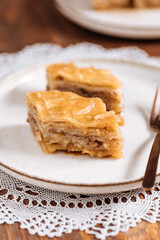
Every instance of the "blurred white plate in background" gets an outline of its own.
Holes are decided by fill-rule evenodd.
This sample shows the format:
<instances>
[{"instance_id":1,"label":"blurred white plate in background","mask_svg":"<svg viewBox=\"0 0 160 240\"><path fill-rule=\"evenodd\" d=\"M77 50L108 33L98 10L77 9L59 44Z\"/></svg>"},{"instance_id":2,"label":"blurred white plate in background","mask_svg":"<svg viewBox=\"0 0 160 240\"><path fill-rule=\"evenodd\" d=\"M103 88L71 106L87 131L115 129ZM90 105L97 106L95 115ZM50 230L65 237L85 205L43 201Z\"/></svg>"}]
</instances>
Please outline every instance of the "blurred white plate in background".
<instances>
[{"instance_id":1,"label":"blurred white plate in background","mask_svg":"<svg viewBox=\"0 0 160 240\"><path fill-rule=\"evenodd\" d=\"M160 9L149 9L137 10L123 9L100 11L93 10L88 0L56 0L56 5L59 11L67 18L81 26L86 28L97 32L114 36L130 38L147 39L151 39L160 38Z\"/></svg>"}]
</instances>

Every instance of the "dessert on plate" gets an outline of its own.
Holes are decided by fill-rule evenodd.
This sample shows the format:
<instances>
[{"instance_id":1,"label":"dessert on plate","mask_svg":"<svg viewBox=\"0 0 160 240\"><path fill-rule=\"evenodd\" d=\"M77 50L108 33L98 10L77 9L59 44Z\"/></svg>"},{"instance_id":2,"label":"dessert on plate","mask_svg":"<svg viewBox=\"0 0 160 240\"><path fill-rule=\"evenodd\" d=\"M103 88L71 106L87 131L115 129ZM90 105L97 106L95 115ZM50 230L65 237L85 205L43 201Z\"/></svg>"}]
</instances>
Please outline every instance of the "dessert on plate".
<instances>
[{"instance_id":1,"label":"dessert on plate","mask_svg":"<svg viewBox=\"0 0 160 240\"><path fill-rule=\"evenodd\" d=\"M124 8L128 7L133 8L145 8L160 7L160 0L91 0L92 7L98 10L103 10L111 8Z\"/></svg>"},{"instance_id":2,"label":"dessert on plate","mask_svg":"<svg viewBox=\"0 0 160 240\"><path fill-rule=\"evenodd\" d=\"M160 7L160 0L134 0L134 6L138 8L149 8Z\"/></svg>"},{"instance_id":3,"label":"dessert on plate","mask_svg":"<svg viewBox=\"0 0 160 240\"><path fill-rule=\"evenodd\" d=\"M27 95L26 101L28 105L28 120L36 140L40 143L42 150L47 153L52 153L58 150L64 150L68 152L78 152L90 154L91 156L120 158L122 155L123 141L119 124L119 117L112 111L106 111L106 107L102 100L98 98L86 98L71 92L63 92L56 90L51 91L45 91L29 92Z\"/></svg>"},{"instance_id":4,"label":"dessert on plate","mask_svg":"<svg viewBox=\"0 0 160 240\"><path fill-rule=\"evenodd\" d=\"M128 0L91 0L91 3L94 9L99 10L104 10L110 8L119 8L130 7L130 2L132 1Z\"/></svg>"},{"instance_id":5,"label":"dessert on plate","mask_svg":"<svg viewBox=\"0 0 160 240\"><path fill-rule=\"evenodd\" d=\"M77 66L72 63L68 64L63 63L59 64L53 64L48 66L46 70L48 82L47 90L52 90L56 89L62 91L69 91L74 92L82 96L87 97L97 97L101 98L106 105L107 110L114 110L116 114L120 114L123 110L122 97L121 91L122 83L114 76L110 70L102 69L96 69L93 67L78 68Z\"/></svg>"}]
</instances>

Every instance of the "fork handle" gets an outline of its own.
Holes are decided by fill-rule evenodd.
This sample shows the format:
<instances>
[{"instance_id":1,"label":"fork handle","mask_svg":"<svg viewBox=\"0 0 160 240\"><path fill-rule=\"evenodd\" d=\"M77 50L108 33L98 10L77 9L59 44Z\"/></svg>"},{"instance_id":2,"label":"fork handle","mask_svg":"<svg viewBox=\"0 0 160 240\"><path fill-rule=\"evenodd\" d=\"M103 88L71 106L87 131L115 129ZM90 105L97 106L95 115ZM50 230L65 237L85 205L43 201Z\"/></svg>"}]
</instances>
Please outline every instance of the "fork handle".
<instances>
[{"instance_id":1,"label":"fork handle","mask_svg":"<svg viewBox=\"0 0 160 240\"><path fill-rule=\"evenodd\" d=\"M154 140L152 148L150 154L148 162L145 173L143 180L142 186L145 191L150 191L155 184L156 174L158 163L159 156L160 152L160 134L157 134Z\"/></svg>"}]
</instances>

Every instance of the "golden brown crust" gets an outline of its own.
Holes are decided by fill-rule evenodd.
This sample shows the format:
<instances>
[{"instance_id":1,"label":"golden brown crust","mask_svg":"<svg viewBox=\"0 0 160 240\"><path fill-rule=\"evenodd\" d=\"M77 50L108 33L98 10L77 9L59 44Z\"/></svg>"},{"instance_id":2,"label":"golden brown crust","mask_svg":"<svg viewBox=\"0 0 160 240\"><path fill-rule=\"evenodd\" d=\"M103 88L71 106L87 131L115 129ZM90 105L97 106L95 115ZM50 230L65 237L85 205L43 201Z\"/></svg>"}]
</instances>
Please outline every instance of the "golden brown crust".
<instances>
[{"instance_id":1,"label":"golden brown crust","mask_svg":"<svg viewBox=\"0 0 160 240\"><path fill-rule=\"evenodd\" d=\"M130 7L131 5L131 1L129 0L91 0L91 3L94 9L95 8L97 10L101 10L113 8L123 8Z\"/></svg>"},{"instance_id":2,"label":"golden brown crust","mask_svg":"<svg viewBox=\"0 0 160 240\"><path fill-rule=\"evenodd\" d=\"M35 109L38 121L44 123L56 121L54 122L66 122L74 126L84 128L90 127L93 128L106 128L111 131L119 128L118 118L113 111L106 111L105 105L100 98L85 98L71 92L63 92L55 90L53 91L43 91L31 92L27 94L27 104L33 109Z\"/></svg>"},{"instance_id":3,"label":"golden brown crust","mask_svg":"<svg viewBox=\"0 0 160 240\"><path fill-rule=\"evenodd\" d=\"M98 10L102 10L116 8L149 8L156 8L160 7L160 1L158 0L125 0L90 0L92 5L94 9Z\"/></svg>"},{"instance_id":4,"label":"golden brown crust","mask_svg":"<svg viewBox=\"0 0 160 240\"><path fill-rule=\"evenodd\" d=\"M48 76L48 81L47 90L56 90L68 92L73 92L81 96L86 97L97 97L101 99L105 103L107 111L114 110L116 114L120 114L122 112L123 108L122 100L123 100L122 96L121 89L114 89L103 87L91 86L84 84L83 84L76 82L70 82L66 80L56 80L49 77Z\"/></svg>"},{"instance_id":5,"label":"golden brown crust","mask_svg":"<svg viewBox=\"0 0 160 240\"><path fill-rule=\"evenodd\" d=\"M151 8L160 7L160 1L158 0L134 0L134 6L137 8Z\"/></svg>"},{"instance_id":6,"label":"golden brown crust","mask_svg":"<svg viewBox=\"0 0 160 240\"><path fill-rule=\"evenodd\" d=\"M85 98L71 92L63 92L55 90L53 91L40 91L27 94L28 114L28 122L30 123L33 133L35 136L35 140L39 142L43 151L47 153L52 153L58 150L64 150L68 152L82 152L83 154L87 153L93 156L104 157L104 156L116 158L122 157L123 141L118 121L119 117L112 111L107 111L104 103L98 98Z\"/></svg>"},{"instance_id":7,"label":"golden brown crust","mask_svg":"<svg viewBox=\"0 0 160 240\"><path fill-rule=\"evenodd\" d=\"M57 79L59 82L60 78L61 78L71 82L76 82L88 85L103 87L108 87L114 89L120 88L122 85L122 83L114 76L113 75L110 70L102 69L96 69L92 67L84 68L80 68L76 67L73 63L68 64L62 63L60 64L53 64L48 66L46 70L47 72L47 76L50 78Z\"/></svg>"}]
</instances>

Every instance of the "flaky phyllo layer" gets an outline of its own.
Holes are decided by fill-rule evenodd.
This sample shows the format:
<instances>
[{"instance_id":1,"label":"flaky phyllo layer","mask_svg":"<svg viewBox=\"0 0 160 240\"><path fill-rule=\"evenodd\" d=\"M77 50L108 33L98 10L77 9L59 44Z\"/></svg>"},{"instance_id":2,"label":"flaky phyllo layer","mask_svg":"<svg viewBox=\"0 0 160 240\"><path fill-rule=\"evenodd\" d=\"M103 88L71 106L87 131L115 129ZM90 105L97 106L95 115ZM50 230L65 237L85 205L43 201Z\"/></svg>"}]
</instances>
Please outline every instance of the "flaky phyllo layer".
<instances>
[{"instance_id":1,"label":"flaky phyllo layer","mask_svg":"<svg viewBox=\"0 0 160 240\"><path fill-rule=\"evenodd\" d=\"M122 96L121 90L122 84L111 72L110 70L102 69L96 69L92 67L84 68L79 68L72 63L68 64L53 64L47 67L47 70L46 70L48 82L47 89L50 90L71 91L85 97L98 97L102 99L105 104L107 111L114 110L116 114L120 115L123 109Z\"/></svg>"},{"instance_id":2,"label":"flaky phyllo layer","mask_svg":"<svg viewBox=\"0 0 160 240\"><path fill-rule=\"evenodd\" d=\"M49 91L51 92L39 91L41 92L27 93L28 115L28 120L36 139L41 145L43 152L52 153L58 150L64 150L70 152L76 152L87 153L91 155L100 157L109 156L115 158L120 158L122 155L123 142L119 125L119 119L113 111L106 111L105 105L100 98L85 98L71 92Z\"/></svg>"},{"instance_id":3,"label":"flaky phyllo layer","mask_svg":"<svg viewBox=\"0 0 160 240\"><path fill-rule=\"evenodd\" d=\"M160 1L158 0L90 0L93 7L94 8L97 10L103 10L113 8L151 8L160 7Z\"/></svg>"}]
</instances>

